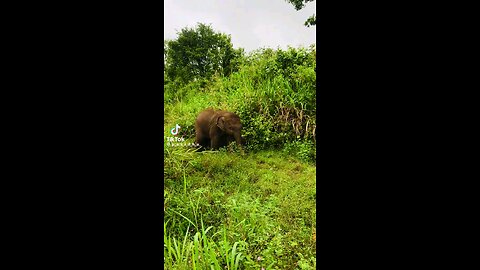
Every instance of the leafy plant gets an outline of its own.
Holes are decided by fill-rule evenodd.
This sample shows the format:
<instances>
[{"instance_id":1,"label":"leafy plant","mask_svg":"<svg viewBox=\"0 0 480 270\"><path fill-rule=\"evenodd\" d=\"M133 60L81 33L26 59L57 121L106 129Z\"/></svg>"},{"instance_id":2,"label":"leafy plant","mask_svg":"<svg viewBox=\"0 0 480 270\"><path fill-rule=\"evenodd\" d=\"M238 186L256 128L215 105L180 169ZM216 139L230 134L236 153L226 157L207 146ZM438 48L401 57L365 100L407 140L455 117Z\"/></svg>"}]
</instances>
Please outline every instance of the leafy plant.
<instances>
[{"instance_id":1,"label":"leafy plant","mask_svg":"<svg viewBox=\"0 0 480 270\"><path fill-rule=\"evenodd\" d=\"M194 29L184 29L185 36L172 43L165 42L166 51L165 62L171 69L165 72L164 93L165 103L164 114L164 218L164 269L314 269L316 256L315 211L316 192L315 187L316 133L316 50L314 46L307 48L290 48L286 50L263 48L247 54L240 52L227 63L232 70L220 69L219 65L207 65L202 71L194 61L216 61L227 55L227 50L204 50L203 46L207 44L227 45L223 35L203 27ZM209 107L232 111L242 117L243 135L247 142L247 157L226 150L197 152L193 148L167 146L167 137L172 137L168 132L177 124L181 126L179 137L183 137L186 142L195 142L194 122L198 113ZM203 60L194 58L202 54L206 56ZM193 59L188 66L181 61ZM172 44L175 52L168 51ZM189 48L186 41L192 42Z\"/></svg>"}]
</instances>

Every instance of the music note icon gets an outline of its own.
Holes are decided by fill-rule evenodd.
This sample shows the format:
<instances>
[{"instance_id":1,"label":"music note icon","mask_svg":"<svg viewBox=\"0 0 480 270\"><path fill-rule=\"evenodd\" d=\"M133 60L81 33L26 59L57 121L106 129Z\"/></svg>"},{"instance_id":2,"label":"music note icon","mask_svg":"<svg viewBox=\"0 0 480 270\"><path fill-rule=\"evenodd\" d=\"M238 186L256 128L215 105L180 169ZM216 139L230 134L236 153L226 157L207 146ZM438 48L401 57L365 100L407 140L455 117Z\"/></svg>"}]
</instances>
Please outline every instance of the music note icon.
<instances>
[{"instance_id":1,"label":"music note icon","mask_svg":"<svg viewBox=\"0 0 480 270\"><path fill-rule=\"evenodd\" d=\"M179 131L180 127L181 128L177 123L176 126L171 130L171 134L175 136L178 135Z\"/></svg>"}]
</instances>

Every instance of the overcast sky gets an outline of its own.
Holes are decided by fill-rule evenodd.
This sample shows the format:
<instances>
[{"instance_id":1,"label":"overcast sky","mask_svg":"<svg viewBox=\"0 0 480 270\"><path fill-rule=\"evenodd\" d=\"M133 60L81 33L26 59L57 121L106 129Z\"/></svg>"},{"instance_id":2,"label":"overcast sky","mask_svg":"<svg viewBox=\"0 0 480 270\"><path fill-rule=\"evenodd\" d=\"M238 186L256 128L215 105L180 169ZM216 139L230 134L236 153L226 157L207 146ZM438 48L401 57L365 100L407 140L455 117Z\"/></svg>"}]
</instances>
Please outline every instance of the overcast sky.
<instances>
[{"instance_id":1,"label":"overcast sky","mask_svg":"<svg viewBox=\"0 0 480 270\"><path fill-rule=\"evenodd\" d=\"M231 35L232 44L236 48L242 47L248 52L257 48L266 47L286 49L288 44L293 47L308 46L315 43L316 37L316 26L307 27L303 24L311 15L316 14L315 2L308 3L302 10L296 11L292 5L284 0L164 0L164 39L175 39L178 31L187 26L194 27L198 22L212 25L214 31Z\"/></svg>"}]
</instances>

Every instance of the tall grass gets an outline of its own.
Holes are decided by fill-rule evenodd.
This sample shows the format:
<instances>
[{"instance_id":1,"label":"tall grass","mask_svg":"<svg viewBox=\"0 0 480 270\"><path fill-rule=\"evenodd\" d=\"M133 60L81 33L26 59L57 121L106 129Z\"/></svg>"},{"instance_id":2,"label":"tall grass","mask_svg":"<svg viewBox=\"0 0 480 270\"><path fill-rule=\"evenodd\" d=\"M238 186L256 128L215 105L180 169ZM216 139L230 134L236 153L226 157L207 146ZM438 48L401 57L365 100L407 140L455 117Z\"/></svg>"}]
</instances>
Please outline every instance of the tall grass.
<instances>
[{"instance_id":1,"label":"tall grass","mask_svg":"<svg viewBox=\"0 0 480 270\"><path fill-rule=\"evenodd\" d=\"M316 96L315 47L307 49L302 48L298 49L279 50L263 49L255 51L247 56L239 70L227 77L218 76L207 82L196 81L182 87L175 85L167 85L164 90L165 102L165 121L168 126L179 124L186 137L193 138L195 118L201 110L212 107L236 112L241 118L244 128L243 135L247 142L247 150L259 150L273 148L283 148L290 144L289 149L299 156L308 157L312 162L315 160L313 154L305 155L300 153L301 149L293 147L304 142L315 151L316 131Z\"/></svg>"},{"instance_id":2,"label":"tall grass","mask_svg":"<svg viewBox=\"0 0 480 270\"><path fill-rule=\"evenodd\" d=\"M164 269L314 269L316 265L315 199L316 121L315 48L303 49L290 48L286 50L260 49L246 56L239 70L227 77L218 76L208 81L195 81L183 86L168 82L164 90L165 103L164 198ZM198 113L208 107L232 111L240 116L244 127L243 134L247 141L247 156L227 152L223 149L198 153L190 147L167 147L166 137L170 137L169 130L177 124L181 126L181 135L188 142L194 142L194 122Z\"/></svg>"},{"instance_id":3,"label":"tall grass","mask_svg":"<svg viewBox=\"0 0 480 270\"><path fill-rule=\"evenodd\" d=\"M183 171L175 178L171 168L165 167L166 172L170 177L165 183L164 191L165 243L165 254L171 253L166 258L165 269L193 269L193 263L199 269L210 269L210 263L215 269L217 262L220 267L235 269L237 262L239 269L257 269L270 267L274 269L295 269L300 262L308 269L313 263L312 258L315 253L315 190L314 167L295 161L290 155L275 151L249 154L247 158L225 152L191 154L187 149L183 155L173 153L183 151L175 148L166 159L176 159ZM191 258L194 251L199 252L195 260ZM201 242L196 243L195 237ZM198 259L198 255L205 259Z\"/></svg>"},{"instance_id":4,"label":"tall grass","mask_svg":"<svg viewBox=\"0 0 480 270\"><path fill-rule=\"evenodd\" d=\"M207 234L214 226L205 227L202 220L200 230L195 233L192 238L188 228L182 241L176 239L175 237L168 234L168 221L164 223L164 269L211 269L220 270L229 269L234 270L241 269L240 267L245 258L240 250L244 249L245 242L241 241L230 243L227 237L226 229L224 228L216 233Z\"/></svg>"}]
</instances>

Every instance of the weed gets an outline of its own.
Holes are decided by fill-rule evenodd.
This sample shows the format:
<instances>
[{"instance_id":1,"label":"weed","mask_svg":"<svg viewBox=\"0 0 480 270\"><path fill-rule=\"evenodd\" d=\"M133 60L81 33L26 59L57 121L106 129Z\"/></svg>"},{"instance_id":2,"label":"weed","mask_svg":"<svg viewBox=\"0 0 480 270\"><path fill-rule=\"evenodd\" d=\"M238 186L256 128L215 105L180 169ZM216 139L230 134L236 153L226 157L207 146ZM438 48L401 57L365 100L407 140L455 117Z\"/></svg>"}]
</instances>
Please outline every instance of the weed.
<instances>
[{"instance_id":1,"label":"weed","mask_svg":"<svg viewBox=\"0 0 480 270\"><path fill-rule=\"evenodd\" d=\"M195 142L194 121L199 112L205 108L212 107L236 112L242 118L243 134L247 142L247 156L241 156L235 148L233 152L222 149L215 151L196 152L192 148L167 145L165 133L164 168L164 241L164 269L315 269L315 254L316 228L315 143L316 120L315 115L315 49L290 49L284 50L260 49L244 57L239 70L227 76L214 75L210 81L199 80L184 84L169 80L164 87L165 109L165 128L167 132L178 123L181 127L181 134L186 142Z\"/></svg>"}]
</instances>

